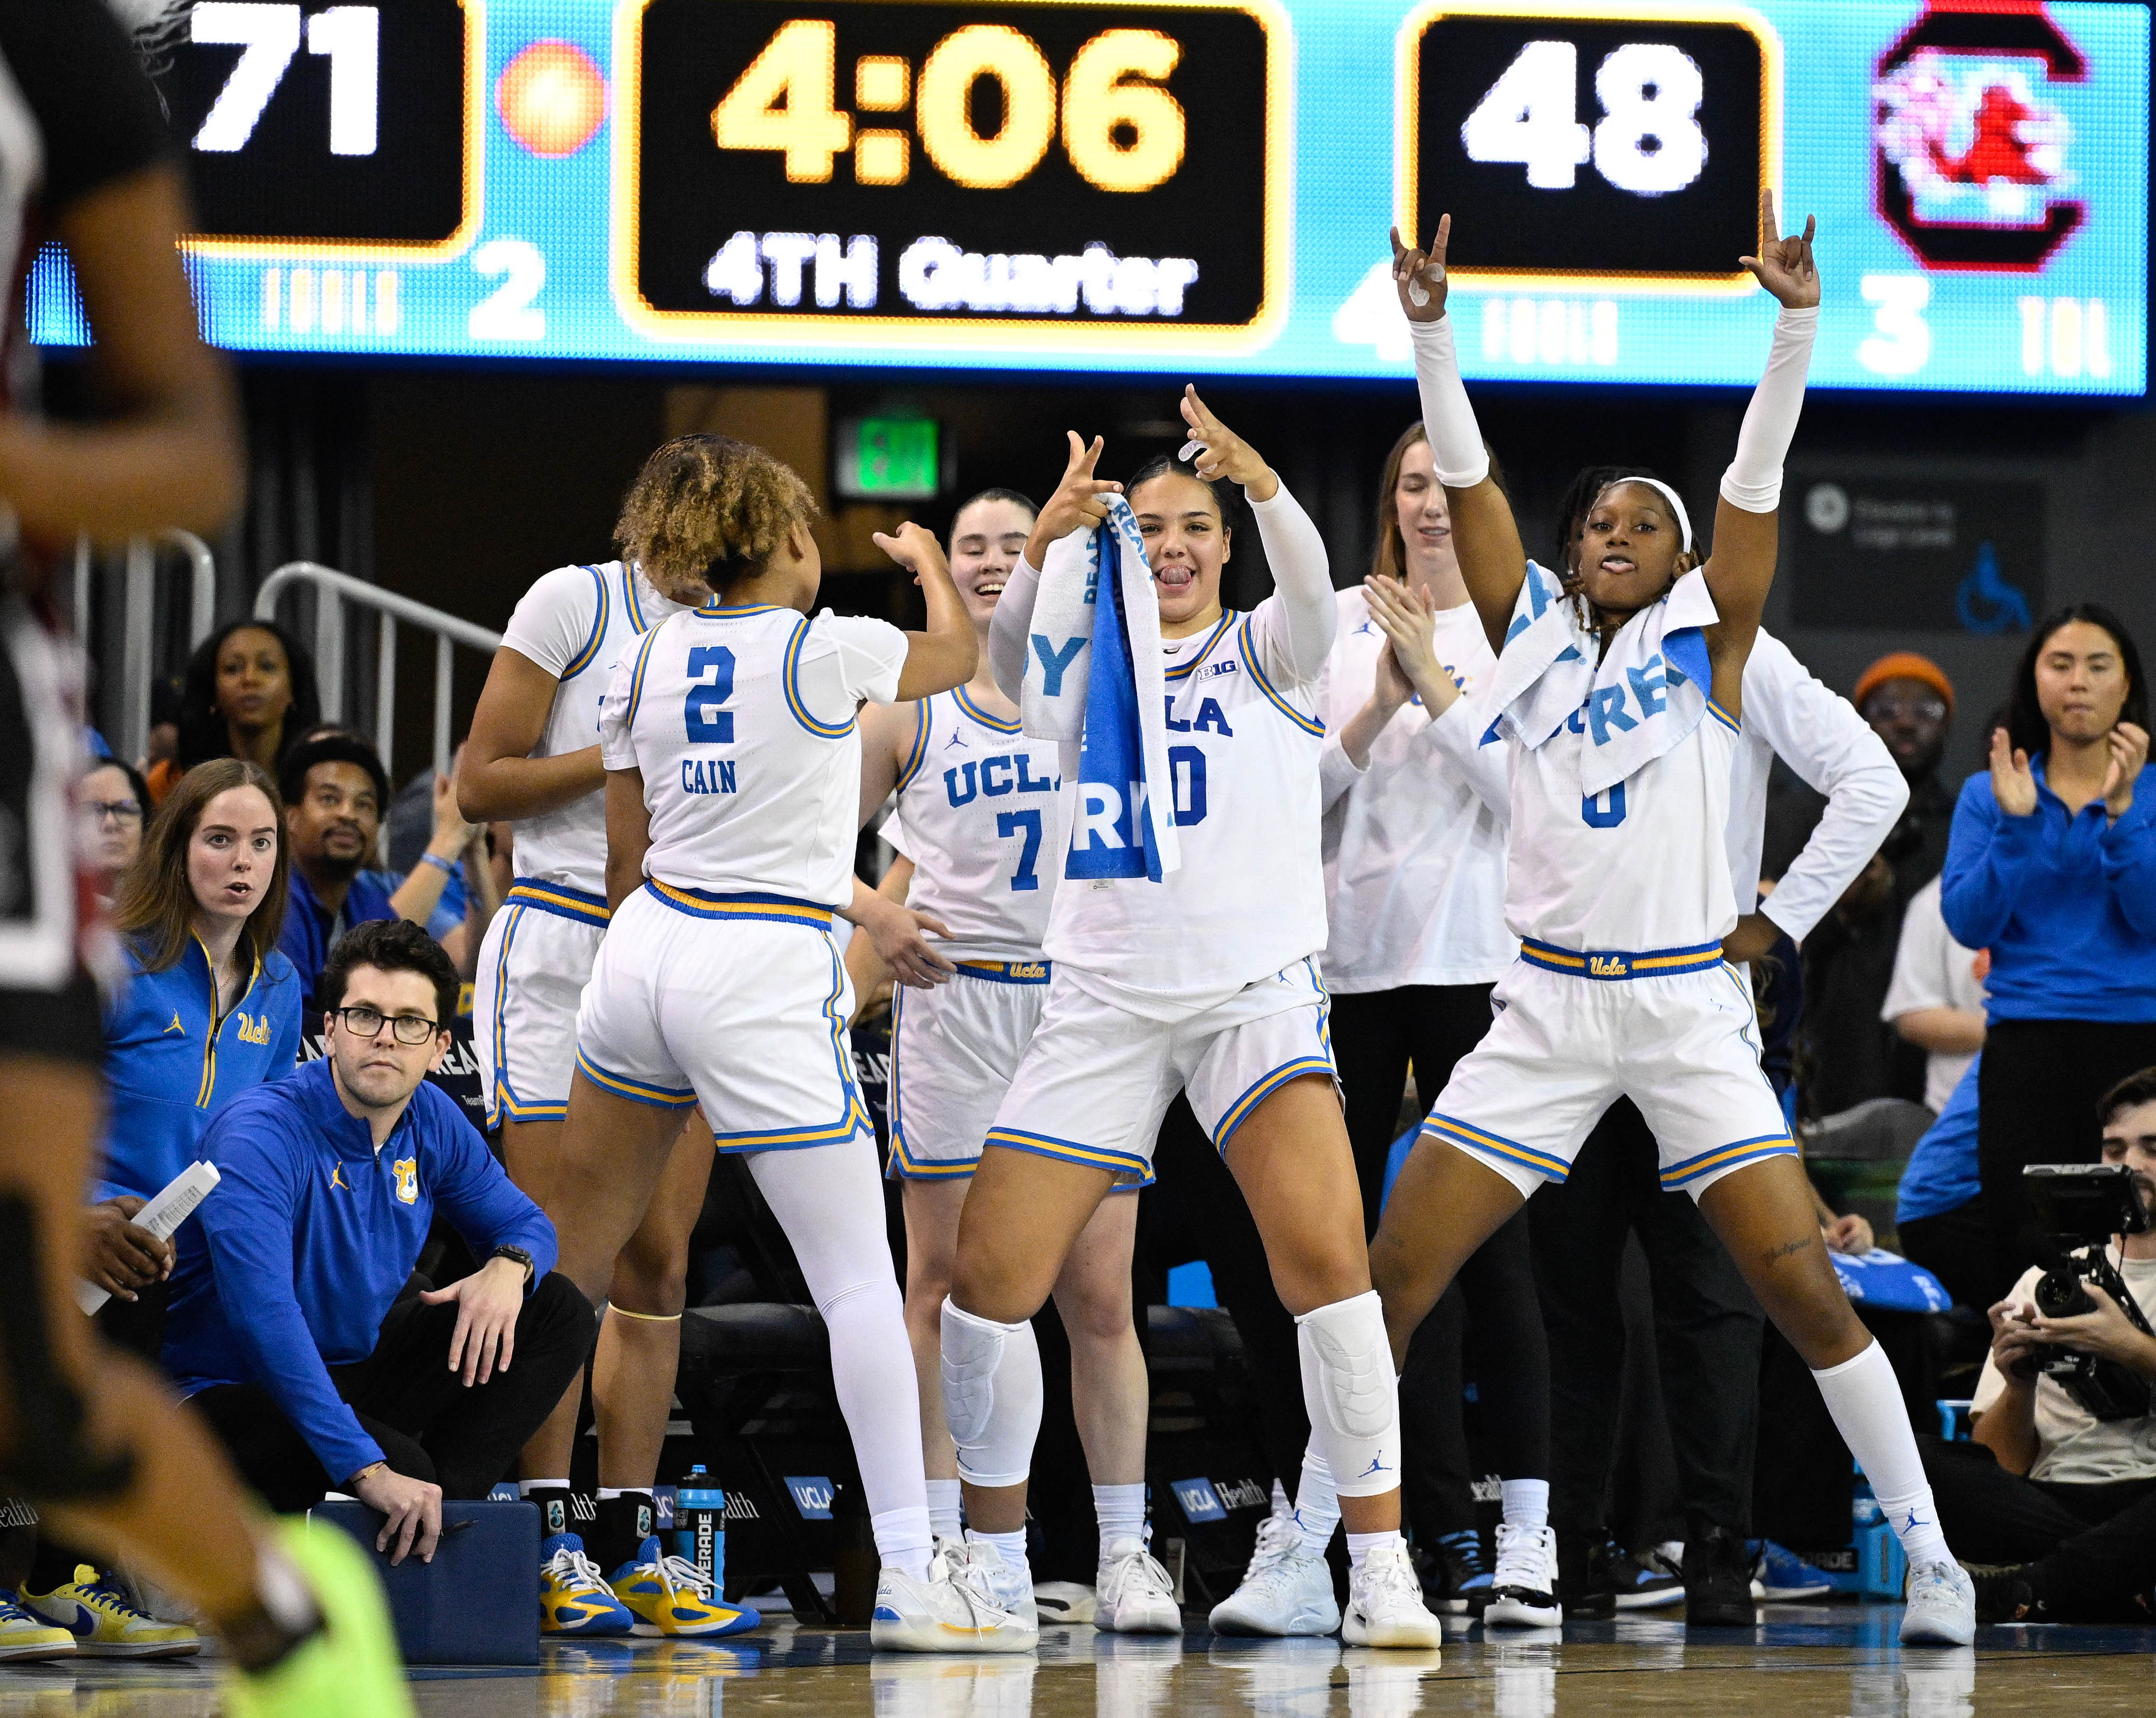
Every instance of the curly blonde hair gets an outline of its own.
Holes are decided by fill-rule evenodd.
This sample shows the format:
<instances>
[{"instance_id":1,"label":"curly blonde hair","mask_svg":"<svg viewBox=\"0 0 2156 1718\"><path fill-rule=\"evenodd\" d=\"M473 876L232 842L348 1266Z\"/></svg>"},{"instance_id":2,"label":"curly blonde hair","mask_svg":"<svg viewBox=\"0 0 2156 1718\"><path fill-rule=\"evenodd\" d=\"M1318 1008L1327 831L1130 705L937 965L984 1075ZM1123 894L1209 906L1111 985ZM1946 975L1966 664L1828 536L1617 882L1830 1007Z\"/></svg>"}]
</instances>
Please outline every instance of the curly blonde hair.
<instances>
[{"instance_id":1,"label":"curly blonde hair","mask_svg":"<svg viewBox=\"0 0 2156 1718\"><path fill-rule=\"evenodd\" d=\"M762 449L722 434L698 433L672 439L650 454L625 497L614 535L623 553L649 573L668 578L699 577L721 595L730 581L762 569L796 524L814 521L819 512L807 485L792 469Z\"/></svg>"}]
</instances>

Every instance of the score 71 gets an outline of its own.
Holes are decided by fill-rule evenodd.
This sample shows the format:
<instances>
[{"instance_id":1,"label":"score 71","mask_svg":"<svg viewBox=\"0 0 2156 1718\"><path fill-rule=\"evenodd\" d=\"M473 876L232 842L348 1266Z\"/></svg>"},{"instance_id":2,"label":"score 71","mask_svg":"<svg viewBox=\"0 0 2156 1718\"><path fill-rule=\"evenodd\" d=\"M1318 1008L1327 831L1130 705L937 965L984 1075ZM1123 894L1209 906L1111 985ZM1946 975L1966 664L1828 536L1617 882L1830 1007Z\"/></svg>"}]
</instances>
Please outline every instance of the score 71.
<instances>
[{"instance_id":1,"label":"score 71","mask_svg":"<svg viewBox=\"0 0 2156 1718\"><path fill-rule=\"evenodd\" d=\"M204 152L234 152L244 148L301 44L303 13L297 3L263 3L263 0L199 0L190 13L191 40L201 45L244 48L192 143ZM304 19L307 50L330 58L330 151L337 156L372 156L376 151L378 134L379 8L341 4Z\"/></svg>"}]
</instances>

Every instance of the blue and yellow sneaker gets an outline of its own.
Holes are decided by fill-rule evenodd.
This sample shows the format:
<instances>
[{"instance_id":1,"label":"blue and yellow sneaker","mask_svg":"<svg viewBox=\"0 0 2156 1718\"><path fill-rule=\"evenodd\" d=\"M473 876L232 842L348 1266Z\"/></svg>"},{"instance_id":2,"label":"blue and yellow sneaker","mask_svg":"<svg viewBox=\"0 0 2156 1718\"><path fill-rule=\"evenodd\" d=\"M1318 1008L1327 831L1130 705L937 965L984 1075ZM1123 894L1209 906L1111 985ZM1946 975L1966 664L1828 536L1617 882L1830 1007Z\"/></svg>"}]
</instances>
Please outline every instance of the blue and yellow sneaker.
<instances>
[{"instance_id":1,"label":"blue and yellow sneaker","mask_svg":"<svg viewBox=\"0 0 2156 1718\"><path fill-rule=\"evenodd\" d=\"M542 1541L540 1597L542 1633L556 1637L621 1636L632 1633L637 1617L620 1602L584 1551L580 1535L561 1532Z\"/></svg>"},{"instance_id":2,"label":"blue and yellow sneaker","mask_svg":"<svg viewBox=\"0 0 2156 1718\"><path fill-rule=\"evenodd\" d=\"M20 1661L74 1656L77 1651L74 1636L67 1628L57 1628L27 1612L12 1598L0 1592L0 1661Z\"/></svg>"},{"instance_id":3,"label":"blue and yellow sneaker","mask_svg":"<svg viewBox=\"0 0 2156 1718\"><path fill-rule=\"evenodd\" d=\"M616 1599L635 1615L634 1633L641 1636L713 1638L739 1633L761 1626L761 1614L752 1608L725 1604L692 1562L677 1556L664 1556L656 1536L644 1540L635 1562L614 1571L610 1584Z\"/></svg>"},{"instance_id":4,"label":"blue and yellow sneaker","mask_svg":"<svg viewBox=\"0 0 2156 1718\"><path fill-rule=\"evenodd\" d=\"M161 1621L138 1609L111 1579L89 1564L78 1564L72 1580L41 1596L23 1588L18 1596L22 1608L40 1620L69 1632L82 1655L135 1658L168 1658L198 1654L202 1643L198 1632L188 1624Z\"/></svg>"}]
</instances>

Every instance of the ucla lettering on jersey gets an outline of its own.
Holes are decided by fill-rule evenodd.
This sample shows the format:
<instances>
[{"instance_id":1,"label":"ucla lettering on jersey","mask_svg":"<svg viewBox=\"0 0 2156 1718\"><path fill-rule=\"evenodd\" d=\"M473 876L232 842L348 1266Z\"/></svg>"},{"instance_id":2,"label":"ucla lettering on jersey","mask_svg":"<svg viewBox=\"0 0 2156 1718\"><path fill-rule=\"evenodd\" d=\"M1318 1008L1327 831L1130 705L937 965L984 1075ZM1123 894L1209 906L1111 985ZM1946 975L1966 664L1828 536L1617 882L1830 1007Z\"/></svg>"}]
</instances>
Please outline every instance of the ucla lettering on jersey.
<instances>
[{"instance_id":1,"label":"ucla lettering on jersey","mask_svg":"<svg viewBox=\"0 0 2156 1718\"><path fill-rule=\"evenodd\" d=\"M827 908L850 901L859 795L860 745L855 715L863 700L891 700L906 653L906 634L881 621L820 613L813 621L791 608L769 605L731 608L716 602L675 613L647 633L637 652L620 664L600 710L600 741L608 769L640 771L650 826L644 874L677 889L771 896Z\"/></svg>"},{"instance_id":2,"label":"ucla lettering on jersey","mask_svg":"<svg viewBox=\"0 0 2156 1718\"><path fill-rule=\"evenodd\" d=\"M1066 844L1068 812L1055 742L1026 736L1016 722L984 710L963 687L921 701L913 742L897 782L894 843L916 865L909 902L951 929L954 957L1019 958L1039 956Z\"/></svg>"},{"instance_id":3,"label":"ucla lettering on jersey","mask_svg":"<svg viewBox=\"0 0 2156 1718\"><path fill-rule=\"evenodd\" d=\"M1266 671L1255 616L1228 611L1210 630L1168 645L1168 758L1183 867L1158 884L1142 878L1066 883L1054 905L1045 951L1085 983L1141 1012L1158 1008L1167 1018L1178 1005L1159 998L1222 994L1322 951L1326 939L1318 764L1324 732L1310 687L1283 690ZM1073 806L1072 845L1121 840L1122 806L1110 784L1085 783L1089 793Z\"/></svg>"}]
</instances>

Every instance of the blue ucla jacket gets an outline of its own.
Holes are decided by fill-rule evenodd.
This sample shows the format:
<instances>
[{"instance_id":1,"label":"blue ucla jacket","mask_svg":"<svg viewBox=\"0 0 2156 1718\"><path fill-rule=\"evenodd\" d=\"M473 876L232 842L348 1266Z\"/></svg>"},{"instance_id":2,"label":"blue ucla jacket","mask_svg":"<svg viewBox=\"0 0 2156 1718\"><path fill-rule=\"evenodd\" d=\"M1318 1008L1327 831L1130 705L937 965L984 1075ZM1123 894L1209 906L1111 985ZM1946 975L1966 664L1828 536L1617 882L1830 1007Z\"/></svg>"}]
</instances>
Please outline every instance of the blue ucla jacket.
<instances>
[{"instance_id":1,"label":"blue ucla jacket","mask_svg":"<svg viewBox=\"0 0 2156 1718\"><path fill-rule=\"evenodd\" d=\"M131 980L106 1012L105 1066L110 1103L102 1169L89 1195L93 1203L121 1194L152 1197L198 1156L200 1140L211 1119L238 1095L293 1072L300 1038L300 988L290 961L274 949L255 967L244 992L220 1018L214 1014L209 955L198 939L191 937L178 962L161 972L145 972L143 951L131 939L126 947Z\"/></svg>"},{"instance_id":2,"label":"blue ucla jacket","mask_svg":"<svg viewBox=\"0 0 2156 1718\"><path fill-rule=\"evenodd\" d=\"M367 1122L348 1114L339 1096L326 1059L239 1097L218 1114L203 1140L204 1152L223 1178L179 1234L162 1360L183 1396L222 1383L254 1383L268 1390L337 1484L383 1455L336 1391L327 1368L360 1362L373 1351L382 1321L416 1265L437 1205L480 1260L506 1244L532 1255L535 1283L553 1268L558 1252L553 1225L536 1204L512 1184L452 1096L424 1081L378 1152Z\"/></svg>"}]
</instances>

